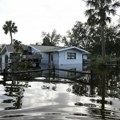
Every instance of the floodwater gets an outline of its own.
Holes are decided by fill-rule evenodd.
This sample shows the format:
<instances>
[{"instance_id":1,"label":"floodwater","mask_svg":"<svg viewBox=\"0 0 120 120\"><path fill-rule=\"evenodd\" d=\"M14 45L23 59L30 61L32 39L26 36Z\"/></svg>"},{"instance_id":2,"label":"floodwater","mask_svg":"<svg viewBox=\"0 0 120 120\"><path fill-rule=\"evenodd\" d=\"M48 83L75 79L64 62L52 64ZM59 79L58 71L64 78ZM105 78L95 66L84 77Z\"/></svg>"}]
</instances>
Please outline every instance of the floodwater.
<instances>
[{"instance_id":1,"label":"floodwater","mask_svg":"<svg viewBox=\"0 0 120 120\"><path fill-rule=\"evenodd\" d=\"M0 119L3 120L59 120L103 120L101 119L110 120L119 120L120 118L120 72L116 71L93 71L93 75L86 75L86 74L75 77L76 73L70 74L66 74L68 73L63 72L67 77L63 78L63 75L62 77L58 77L58 73L57 71L57 75L45 77L45 76L30 79L28 78L24 80L23 79L19 80L19 77L14 77L10 80L0 84ZM68 76L68 75L72 76L71 78L67 79ZM2 80L1 76L0 79Z\"/></svg>"}]
</instances>

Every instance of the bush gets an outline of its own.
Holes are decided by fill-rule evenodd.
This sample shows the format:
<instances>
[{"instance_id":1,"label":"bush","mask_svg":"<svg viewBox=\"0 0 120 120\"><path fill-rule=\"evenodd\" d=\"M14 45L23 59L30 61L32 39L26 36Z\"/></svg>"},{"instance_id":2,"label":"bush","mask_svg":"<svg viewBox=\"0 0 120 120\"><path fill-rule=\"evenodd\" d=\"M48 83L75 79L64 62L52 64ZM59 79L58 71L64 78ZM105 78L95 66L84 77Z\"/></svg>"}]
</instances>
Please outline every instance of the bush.
<instances>
[{"instance_id":1,"label":"bush","mask_svg":"<svg viewBox=\"0 0 120 120\"><path fill-rule=\"evenodd\" d=\"M100 58L97 58L95 63L95 67L100 69L103 68L104 68L104 62L105 64L103 57L98 57Z\"/></svg>"}]
</instances>

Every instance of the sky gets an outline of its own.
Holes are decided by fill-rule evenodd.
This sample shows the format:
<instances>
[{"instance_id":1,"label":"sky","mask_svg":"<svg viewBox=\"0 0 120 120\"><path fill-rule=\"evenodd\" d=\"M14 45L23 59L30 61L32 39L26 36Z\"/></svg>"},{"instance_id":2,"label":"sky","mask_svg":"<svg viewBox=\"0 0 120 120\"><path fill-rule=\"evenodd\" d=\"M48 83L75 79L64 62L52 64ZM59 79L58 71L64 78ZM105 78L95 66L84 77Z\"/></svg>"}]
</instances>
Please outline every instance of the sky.
<instances>
[{"instance_id":1,"label":"sky","mask_svg":"<svg viewBox=\"0 0 120 120\"><path fill-rule=\"evenodd\" d=\"M71 29L74 25L76 21L78 21L85 22L87 19L84 14L85 10L87 9L84 1L80 0L0 0L0 44L10 44L10 35L8 34L4 34L4 32L2 28L6 20L7 21L12 20L18 28L18 32L14 34L13 35L13 39L19 40L20 41L24 44L34 44L37 42L43 43L42 42L42 32L47 32L51 33L55 28L57 32L57 34L61 34L62 36L66 35L66 32ZM118 16L115 16L116 19L118 19Z\"/></svg>"}]
</instances>

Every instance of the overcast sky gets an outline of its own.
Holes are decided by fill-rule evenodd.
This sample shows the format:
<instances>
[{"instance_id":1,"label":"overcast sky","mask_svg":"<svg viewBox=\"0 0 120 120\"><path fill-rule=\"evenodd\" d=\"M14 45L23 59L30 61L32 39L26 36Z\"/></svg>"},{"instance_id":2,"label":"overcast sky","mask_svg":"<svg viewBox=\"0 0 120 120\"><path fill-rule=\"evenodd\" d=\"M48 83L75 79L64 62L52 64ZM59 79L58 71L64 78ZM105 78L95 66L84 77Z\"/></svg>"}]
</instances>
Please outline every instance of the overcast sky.
<instances>
[{"instance_id":1,"label":"overcast sky","mask_svg":"<svg viewBox=\"0 0 120 120\"><path fill-rule=\"evenodd\" d=\"M38 42L42 42L42 38L41 36L42 32L50 32L50 33L54 30L52 29L56 29L57 33L62 34L60 35L65 35L67 31L71 29L75 23L76 21L80 21L85 22L87 19L84 14L85 9L86 10L85 4L86 3L81 0L0 0L0 44L7 43L5 44L9 44L10 42L10 38L9 34L7 35L5 35L3 30L2 28L5 22L6 21L11 20L16 23L16 26L18 26L18 32L15 34L13 34L13 38L18 40L25 44L30 44ZM118 19L117 15L116 18L117 19Z\"/></svg>"}]
</instances>

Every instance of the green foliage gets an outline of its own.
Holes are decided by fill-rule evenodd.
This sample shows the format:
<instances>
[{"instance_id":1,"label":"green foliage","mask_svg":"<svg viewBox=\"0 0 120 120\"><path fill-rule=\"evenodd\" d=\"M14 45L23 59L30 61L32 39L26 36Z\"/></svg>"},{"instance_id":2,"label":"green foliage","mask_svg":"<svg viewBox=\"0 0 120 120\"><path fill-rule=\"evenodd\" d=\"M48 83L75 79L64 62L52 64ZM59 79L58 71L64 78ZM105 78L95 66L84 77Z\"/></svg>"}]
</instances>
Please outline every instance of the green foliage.
<instances>
[{"instance_id":1,"label":"green foliage","mask_svg":"<svg viewBox=\"0 0 120 120\"><path fill-rule=\"evenodd\" d=\"M23 59L23 49L21 41L15 40L14 38L14 44L13 45L14 49L14 53L11 53L10 58L11 60L12 58L12 62L10 68L11 71L28 70L31 66L31 62Z\"/></svg>"},{"instance_id":2,"label":"green foliage","mask_svg":"<svg viewBox=\"0 0 120 120\"><path fill-rule=\"evenodd\" d=\"M100 37L101 35L102 55L104 59L105 57L106 52L105 47L105 30L104 30L107 23L108 21L110 24L111 20L110 14L115 15L116 11L116 8L119 7L120 7L120 2L117 0L86 0L86 4L89 8L89 9L85 11L85 15L88 16L88 21L87 19L88 24L92 26L98 25L101 27L101 31L100 32L101 34Z\"/></svg>"},{"instance_id":3,"label":"green foliage","mask_svg":"<svg viewBox=\"0 0 120 120\"><path fill-rule=\"evenodd\" d=\"M90 40L89 42L87 38L88 36L88 32L89 26L88 25L81 22L77 21L73 28L71 29L72 30L67 32L67 37L63 37L62 42L65 43L66 46L72 46L81 47L81 46L86 49L89 47L90 43Z\"/></svg>"},{"instance_id":4,"label":"green foliage","mask_svg":"<svg viewBox=\"0 0 120 120\"><path fill-rule=\"evenodd\" d=\"M14 61L10 67L11 70L14 71L27 70L31 67L31 62L29 61L15 61L15 63Z\"/></svg>"},{"instance_id":5,"label":"green foliage","mask_svg":"<svg viewBox=\"0 0 120 120\"><path fill-rule=\"evenodd\" d=\"M19 52L23 52L23 48L21 43L22 42L14 39L13 42L14 42L13 46L15 51L13 51L18 53Z\"/></svg>"},{"instance_id":6,"label":"green foliage","mask_svg":"<svg viewBox=\"0 0 120 120\"><path fill-rule=\"evenodd\" d=\"M116 59L116 63L120 65L120 57L117 57Z\"/></svg>"},{"instance_id":7,"label":"green foliage","mask_svg":"<svg viewBox=\"0 0 120 120\"><path fill-rule=\"evenodd\" d=\"M55 46L55 44L49 41L51 40L47 37L45 37L44 36L42 45L45 46Z\"/></svg>"},{"instance_id":8,"label":"green foliage","mask_svg":"<svg viewBox=\"0 0 120 120\"><path fill-rule=\"evenodd\" d=\"M63 42L65 45L66 46L72 46L81 47L87 50L93 55L97 55L97 56L102 54L101 51L102 51L101 44L101 35L100 30L101 30L99 26L96 26L92 27L85 23L77 22L73 27L71 30L72 31L67 32L67 36L65 37L63 37ZM120 32L119 27L115 26L111 26L107 27L106 25L105 30L106 32L104 33L106 41L106 55L111 56L118 56L116 57L120 56Z\"/></svg>"},{"instance_id":9,"label":"green foliage","mask_svg":"<svg viewBox=\"0 0 120 120\"><path fill-rule=\"evenodd\" d=\"M120 1L118 0L86 0L86 4L89 8L89 9L85 11L85 15L88 16L88 21L87 21L90 25L94 25L99 24L105 26L107 22L111 22L110 14L115 15L116 11L116 8L120 7Z\"/></svg>"},{"instance_id":10,"label":"green foliage","mask_svg":"<svg viewBox=\"0 0 120 120\"><path fill-rule=\"evenodd\" d=\"M115 58L117 57L106 56L106 57L105 61L102 56L92 56L91 61L92 67L98 69L109 69L113 68L115 64L119 64L120 66L120 57ZM116 65L116 67L117 67L117 66Z\"/></svg>"},{"instance_id":11,"label":"green foliage","mask_svg":"<svg viewBox=\"0 0 120 120\"><path fill-rule=\"evenodd\" d=\"M50 46L54 46L58 45L61 38L61 35L56 33L56 30L53 30L51 34L49 33L43 32L42 34L43 38L43 42L42 45Z\"/></svg>"},{"instance_id":12,"label":"green foliage","mask_svg":"<svg viewBox=\"0 0 120 120\"><path fill-rule=\"evenodd\" d=\"M101 56L97 58L95 63L95 67L98 69L100 69L104 68L104 61L103 56L102 58Z\"/></svg>"}]
</instances>

